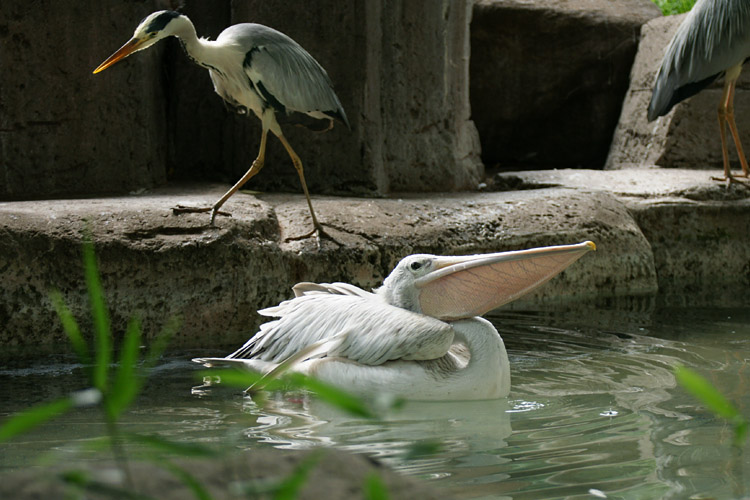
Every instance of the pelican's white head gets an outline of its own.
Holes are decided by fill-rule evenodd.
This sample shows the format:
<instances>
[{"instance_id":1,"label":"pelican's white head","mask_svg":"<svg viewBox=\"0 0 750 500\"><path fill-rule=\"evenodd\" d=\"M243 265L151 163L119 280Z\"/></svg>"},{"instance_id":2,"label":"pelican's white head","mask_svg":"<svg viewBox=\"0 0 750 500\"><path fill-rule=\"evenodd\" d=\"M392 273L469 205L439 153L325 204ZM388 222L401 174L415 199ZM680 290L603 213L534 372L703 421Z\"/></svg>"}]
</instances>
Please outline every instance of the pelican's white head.
<instances>
[{"instance_id":1,"label":"pelican's white head","mask_svg":"<svg viewBox=\"0 0 750 500\"><path fill-rule=\"evenodd\" d=\"M190 36L195 37L195 30L190 20L185 16L175 11L162 10L151 14L142 20L134 32L133 37L92 72L97 73L109 67L128 56L138 51L143 50L153 45L160 40L170 36Z\"/></svg>"},{"instance_id":2,"label":"pelican's white head","mask_svg":"<svg viewBox=\"0 0 750 500\"><path fill-rule=\"evenodd\" d=\"M420 254L405 257L384 281L383 286L376 291L389 304L444 320L452 320L482 315L533 290L559 273L587 252L596 249L593 242L587 241L580 244L545 247L518 251L462 256L439 256Z\"/></svg>"},{"instance_id":3,"label":"pelican's white head","mask_svg":"<svg viewBox=\"0 0 750 500\"><path fill-rule=\"evenodd\" d=\"M405 309L416 312L422 312L419 302L419 290L415 284L416 280L436 270L438 261L441 257L428 254L417 254L408 256L401 260L391 273L384 281L382 287L378 289L377 293L384 297L387 303Z\"/></svg>"}]
</instances>

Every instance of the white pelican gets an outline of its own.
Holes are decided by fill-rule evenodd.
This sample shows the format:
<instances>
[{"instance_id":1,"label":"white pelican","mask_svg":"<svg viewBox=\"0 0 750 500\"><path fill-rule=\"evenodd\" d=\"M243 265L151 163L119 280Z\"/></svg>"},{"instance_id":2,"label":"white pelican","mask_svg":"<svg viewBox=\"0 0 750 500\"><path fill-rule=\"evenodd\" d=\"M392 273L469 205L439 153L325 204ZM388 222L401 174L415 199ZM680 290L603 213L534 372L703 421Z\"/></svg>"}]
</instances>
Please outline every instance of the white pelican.
<instances>
[{"instance_id":1,"label":"white pelican","mask_svg":"<svg viewBox=\"0 0 750 500\"><path fill-rule=\"evenodd\" d=\"M237 365L272 376L291 369L359 394L386 393L417 400L473 400L506 397L510 389L509 362L502 338L490 322L479 316L525 294L541 285L596 246L587 240L579 244L467 256L438 256L422 254L405 257L374 293L343 283L324 284L300 283L293 287L295 297L274 307L260 310L260 314L278 319L263 324L255 335L238 350L224 358L197 358L193 361L209 366Z\"/></svg>"}]
</instances>

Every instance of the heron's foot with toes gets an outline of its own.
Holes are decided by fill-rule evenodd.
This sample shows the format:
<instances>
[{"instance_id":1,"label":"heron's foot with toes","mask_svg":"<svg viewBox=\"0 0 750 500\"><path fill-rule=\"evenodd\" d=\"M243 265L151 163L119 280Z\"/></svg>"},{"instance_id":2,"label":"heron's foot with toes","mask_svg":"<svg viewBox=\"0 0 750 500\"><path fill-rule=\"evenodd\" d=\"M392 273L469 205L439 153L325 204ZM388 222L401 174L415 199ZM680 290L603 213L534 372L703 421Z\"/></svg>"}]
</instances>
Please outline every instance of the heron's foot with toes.
<instances>
[{"instance_id":1,"label":"heron's foot with toes","mask_svg":"<svg viewBox=\"0 0 750 500\"><path fill-rule=\"evenodd\" d=\"M736 184L748 189L750 189L750 184L746 181L740 180L736 177L745 177L745 178L749 177L745 174L734 174L736 175L721 177L711 177L711 180L713 180L721 182L725 182L728 189L732 184Z\"/></svg>"},{"instance_id":2,"label":"heron's foot with toes","mask_svg":"<svg viewBox=\"0 0 750 500\"><path fill-rule=\"evenodd\" d=\"M177 205L171 209L174 215L179 215L185 213L202 213L211 212L210 226L213 226L215 218L218 215L231 217L231 213L214 209L213 207L192 207L180 205Z\"/></svg>"},{"instance_id":3,"label":"heron's foot with toes","mask_svg":"<svg viewBox=\"0 0 750 500\"><path fill-rule=\"evenodd\" d=\"M315 237L319 248L322 239L327 239L331 241L340 247L343 245L327 232L323 229L322 225L320 225L315 227L309 232L299 236L289 237L285 239L286 242L293 241L298 241L309 238Z\"/></svg>"}]
</instances>

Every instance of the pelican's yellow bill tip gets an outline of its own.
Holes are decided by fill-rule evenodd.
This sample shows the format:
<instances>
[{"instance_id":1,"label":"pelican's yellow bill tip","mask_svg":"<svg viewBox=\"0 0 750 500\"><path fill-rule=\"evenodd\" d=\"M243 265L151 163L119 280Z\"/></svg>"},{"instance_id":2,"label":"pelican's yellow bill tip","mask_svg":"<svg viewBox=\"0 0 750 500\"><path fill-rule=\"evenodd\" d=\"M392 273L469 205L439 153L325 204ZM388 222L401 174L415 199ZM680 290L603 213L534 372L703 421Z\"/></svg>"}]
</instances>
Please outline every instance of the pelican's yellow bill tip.
<instances>
[{"instance_id":1,"label":"pelican's yellow bill tip","mask_svg":"<svg viewBox=\"0 0 750 500\"><path fill-rule=\"evenodd\" d=\"M595 251L597 250L595 242L589 241L584 242L584 243L590 250Z\"/></svg>"}]
</instances>

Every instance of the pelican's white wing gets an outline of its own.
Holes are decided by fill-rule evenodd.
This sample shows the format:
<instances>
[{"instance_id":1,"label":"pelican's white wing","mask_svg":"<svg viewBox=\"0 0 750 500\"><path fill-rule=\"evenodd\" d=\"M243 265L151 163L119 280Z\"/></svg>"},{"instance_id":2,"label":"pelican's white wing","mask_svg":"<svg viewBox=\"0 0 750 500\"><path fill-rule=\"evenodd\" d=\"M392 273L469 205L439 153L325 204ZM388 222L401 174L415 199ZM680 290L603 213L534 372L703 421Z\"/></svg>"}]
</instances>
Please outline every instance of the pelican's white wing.
<instances>
[{"instance_id":1,"label":"pelican's white wing","mask_svg":"<svg viewBox=\"0 0 750 500\"><path fill-rule=\"evenodd\" d=\"M332 284L304 284L294 292L302 294L277 306L258 311L263 315L280 318L261 325L260 331L241 348L227 358L241 358L280 363L317 342L332 338L343 334L341 342L331 342L331 351L325 355L339 357L367 365L379 365L391 360L427 360L439 358L447 353L454 339L454 332L451 326L445 322L387 304L377 296L368 292L354 294L352 285Z\"/></svg>"}]
</instances>

